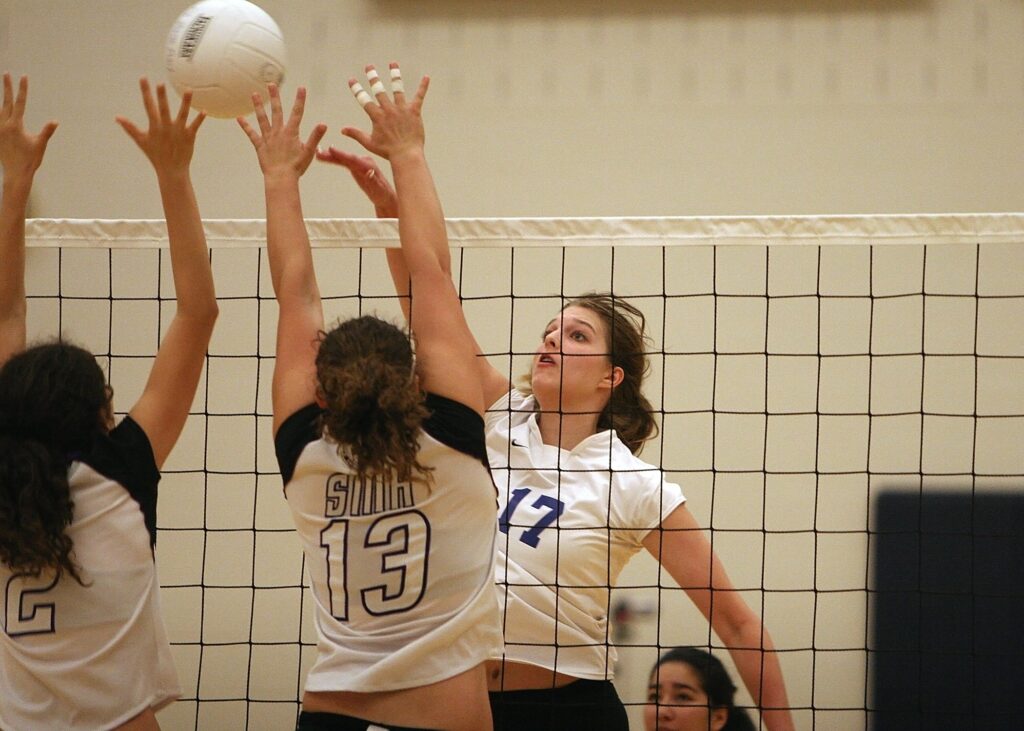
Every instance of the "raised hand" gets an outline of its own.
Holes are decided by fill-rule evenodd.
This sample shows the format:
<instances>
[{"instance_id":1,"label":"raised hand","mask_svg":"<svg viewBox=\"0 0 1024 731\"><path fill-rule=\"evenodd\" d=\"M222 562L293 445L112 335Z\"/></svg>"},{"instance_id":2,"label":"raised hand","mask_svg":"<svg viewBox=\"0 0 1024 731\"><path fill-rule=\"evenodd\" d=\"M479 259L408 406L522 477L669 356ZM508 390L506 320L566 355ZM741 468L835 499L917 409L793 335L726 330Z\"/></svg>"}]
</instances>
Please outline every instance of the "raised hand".
<instances>
[{"instance_id":1,"label":"raised hand","mask_svg":"<svg viewBox=\"0 0 1024 731\"><path fill-rule=\"evenodd\" d=\"M143 103L148 120L148 129L144 132L124 116L115 117L116 121L135 142L154 166L158 176L187 172L192 158L196 135L206 116L204 112L199 112L192 121L188 121L192 95L191 91L185 91L177 113L172 119L165 84L157 84L155 101L147 77L139 80Z\"/></svg>"},{"instance_id":2,"label":"raised hand","mask_svg":"<svg viewBox=\"0 0 1024 731\"><path fill-rule=\"evenodd\" d=\"M318 160L339 165L348 169L356 183L374 206L378 217L397 217L398 206L396 192L386 177L381 171L372 157L355 155L331 146L326 151L318 149L316 155Z\"/></svg>"},{"instance_id":3,"label":"raised hand","mask_svg":"<svg viewBox=\"0 0 1024 731\"><path fill-rule=\"evenodd\" d=\"M397 63L392 62L390 66L393 96L389 96L374 66L368 64L366 72L373 98L354 77L348 81L350 89L371 120L372 128L369 134L355 127L342 128L342 134L354 139L369 151L393 162L394 158L408 152L422 152L425 138L421 112L430 77L424 76L412 101L407 100L401 81L400 69Z\"/></svg>"},{"instance_id":4,"label":"raised hand","mask_svg":"<svg viewBox=\"0 0 1024 731\"><path fill-rule=\"evenodd\" d=\"M316 125L304 143L299 137L300 127L304 111L306 92L305 87L299 87L287 123L284 119L279 89L276 84L269 84L268 91L270 106L270 114L268 118L262 99L258 94L253 94L253 104L259 130L254 129L245 118L240 117L236 120L254 146L264 178L285 177L299 178L308 168L327 129L325 124Z\"/></svg>"},{"instance_id":5,"label":"raised hand","mask_svg":"<svg viewBox=\"0 0 1024 731\"><path fill-rule=\"evenodd\" d=\"M3 168L5 181L33 175L42 162L48 142L57 127L57 123L53 121L46 123L38 134L29 134L24 127L24 115L28 91L28 79L24 75L20 78L16 96L14 91L10 73L3 73L3 100L0 109L0 164Z\"/></svg>"}]
</instances>

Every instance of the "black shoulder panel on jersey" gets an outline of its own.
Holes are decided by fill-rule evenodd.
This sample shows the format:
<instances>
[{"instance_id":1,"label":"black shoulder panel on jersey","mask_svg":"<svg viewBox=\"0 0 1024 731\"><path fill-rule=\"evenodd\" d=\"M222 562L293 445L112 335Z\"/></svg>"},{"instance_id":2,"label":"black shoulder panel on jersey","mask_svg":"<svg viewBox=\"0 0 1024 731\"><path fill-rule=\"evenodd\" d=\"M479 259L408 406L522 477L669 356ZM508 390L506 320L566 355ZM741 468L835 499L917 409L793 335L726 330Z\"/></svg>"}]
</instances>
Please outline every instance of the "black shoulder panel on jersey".
<instances>
[{"instance_id":1,"label":"black shoulder panel on jersey","mask_svg":"<svg viewBox=\"0 0 1024 731\"><path fill-rule=\"evenodd\" d=\"M300 455L308 444L320 438L318 423L321 410L317 404L313 403L300 409L286 419L281 425L275 437L275 451L283 481L286 486L291 481Z\"/></svg>"},{"instance_id":2,"label":"black shoulder panel on jersey","mask_svg":"<svg viewBox=\"0 0 1024 731\"><path fill-rule=\"evenodd\" d=\"M150 538L151 547L156 545L157 520L156 516L158 484L161 476L155 462L151 444L143 429L128 415L110 433L97 440L90 452L78 458L97 472L123 486L140 506Z\"/></svg>"},{"instance_id":3,"label":"black shoulder panel on jersey","mask_svg":"<svg viewBox=\"0 0 1024 731\"><path fill-rule=\"evenodd\" d=\"M429 392L426 397L426 405L432 414L424 421L423 428L430 436L449 447L479 460L489 469L484 432L484 419L475 411L462 403Z\"/></svg>"}]
</instances>

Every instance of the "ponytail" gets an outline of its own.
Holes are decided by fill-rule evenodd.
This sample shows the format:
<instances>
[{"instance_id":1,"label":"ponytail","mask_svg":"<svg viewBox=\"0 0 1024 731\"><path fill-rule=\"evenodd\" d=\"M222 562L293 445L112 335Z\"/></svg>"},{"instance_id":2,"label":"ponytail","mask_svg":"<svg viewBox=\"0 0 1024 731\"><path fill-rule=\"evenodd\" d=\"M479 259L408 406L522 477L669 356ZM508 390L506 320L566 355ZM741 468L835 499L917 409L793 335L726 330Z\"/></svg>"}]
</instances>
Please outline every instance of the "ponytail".
<instances>
[{"instance_id":1,"label":"ponytail","mask_svg":"<svg viewBox=\"0 0 1024 731\"><path fill-rule=\"evenodd\" d=\"M317 358L317 370L320 393L327 406L320 420L323 429L338 445L339 452L359 475L394 474L399 481L411 480L414 473L426 474L430 471L418 463L419 433L423 422L429 414L414 376L412 348L408 336L396 326L374 317L364 316L342 322L322 337Z\"/></svg>"}]
</instances>

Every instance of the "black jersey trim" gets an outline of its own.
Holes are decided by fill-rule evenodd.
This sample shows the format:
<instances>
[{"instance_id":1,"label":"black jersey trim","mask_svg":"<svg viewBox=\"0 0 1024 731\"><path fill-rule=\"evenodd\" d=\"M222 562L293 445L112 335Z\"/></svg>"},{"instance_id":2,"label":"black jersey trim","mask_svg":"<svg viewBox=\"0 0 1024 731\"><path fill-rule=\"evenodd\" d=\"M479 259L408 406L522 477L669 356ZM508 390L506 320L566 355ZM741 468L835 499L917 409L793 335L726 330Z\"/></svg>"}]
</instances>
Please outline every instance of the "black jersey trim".
<instances>
[{"instance_id":1,"label":"black jersey trim","mask_svg":"<svg viewBox=\"0 0 1024 731\"><path fill-rule=\"evenodd\" d=\"M157 520L156 514L158 491L158 485L161 475L156 463L150 440L140 425L128 415L109 434L99 437L89 452L76 458L103 476L123 486L140 506L149 535L151 548L156 546Z\"/></svg>"},{"instance_id":2,"label":"black jersey trim","mask_svg":"<svg viewBox=\"0 0 1024 731\"><path fill-rule=\"evenodd\" d=\"M449 447L479 460L489 471L490 467L487 455L484 428L484 419L480 414L464 404L436 394L428 393L426 397L426 405L431 415L423 422L423 430L433 438Z\"/></svg>"},{"instance_id":3,"label":"black jersey trim","mask_svg":"<svg viewBox=\"0 0 1024 731\"><path fill-rule=\"evenodd\" d=\"M279 428L275 437L275 451L283 481L286 486L291 481L299 458L302 452L308 444L320 438L320 433L318 424L322 410L316 403L311 403L295 412L284 421Z\"/></svg>"}]
</instances>

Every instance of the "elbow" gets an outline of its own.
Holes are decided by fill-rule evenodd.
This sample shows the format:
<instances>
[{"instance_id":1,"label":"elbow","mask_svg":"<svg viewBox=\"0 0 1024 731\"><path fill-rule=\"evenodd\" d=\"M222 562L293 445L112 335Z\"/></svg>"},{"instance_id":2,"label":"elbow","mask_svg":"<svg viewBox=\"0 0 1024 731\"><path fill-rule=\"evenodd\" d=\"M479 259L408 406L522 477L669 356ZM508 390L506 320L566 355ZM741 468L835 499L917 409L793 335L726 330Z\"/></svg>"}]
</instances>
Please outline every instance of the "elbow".
<instances>
[{"instance_id":1,"label":"elbow","mask_svg":"<svg viewBox=\"0 0 1024 731\"><path fill-rule=\"evenodd\" d=\"M753 649L762 647L766 648L770 645L771 640L758 615L748 608L737 616L724 616L721 621L713 623L716 632L728 647L733 648Z\"/></svg>"},{"instance_id":2,"label":"elbow","mask_svg":"<svg viewBox=\"0 0 1024 731\"><path fill-rule=\"evenodd\" d=\"M219 306L215 298L211 299L202 303L191 303L188 308L182 308L179 303L178 315L186 319L198 330L206 330L212 332L220 313Z\"/></svg>"},{"instance_id":3,"label":"elbow","mask_svg":"<svg viewBox=\"0 0 1024 731\"><path fill-rule=\"evenodd\" d=\"M8 298L6 297L0 298L0 319L5 325L9 323L24 323L27 318L27 302L24 295Z\"/></svg>"},{"instance_id":4,"label":"elbow","mask_svg":"<svg viewBox=\"0 0 1024 731\"><path fill-rule=\"evenodd\" d=\"M215 299L212 299L203 309L200 315L203 322L212 330L219 316L220 312L219 305Z\"/></svg>"}]
</instances>

